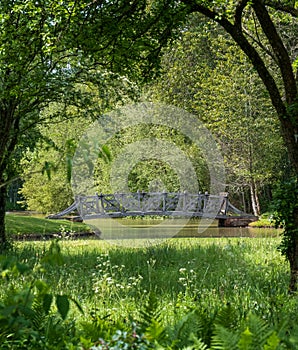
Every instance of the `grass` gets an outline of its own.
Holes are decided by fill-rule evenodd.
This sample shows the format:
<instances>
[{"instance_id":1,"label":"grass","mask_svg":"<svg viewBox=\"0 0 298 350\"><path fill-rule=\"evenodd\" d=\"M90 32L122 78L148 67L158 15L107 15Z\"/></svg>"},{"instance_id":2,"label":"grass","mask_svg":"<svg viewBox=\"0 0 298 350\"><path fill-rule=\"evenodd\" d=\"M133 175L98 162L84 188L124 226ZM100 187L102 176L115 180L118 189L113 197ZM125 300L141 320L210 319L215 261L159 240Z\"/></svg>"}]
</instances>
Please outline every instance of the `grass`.
<instances>
[{"instance_id":1,"label":"grass","mask_svg":"<svg viewBox=\"0 0 298 350\"><path fill-rule=\"evenodd\" d=\"M53 220L37 217L27 215L25 216L21 215L7 214L5 218L6 228L8 235L23 235L38 234L42 235L47 234L58 233L62 231L65 232L85 232L90 230L85 224L72 222L68 220Z\"/></svg>"},{"instance_id":2,"label":"grass","mask_svg":"<svg viewBox=\"0 0 298 350\"><path fill-rule=\"evenodd\" d=\"M148 291L153 290L158 296L162 307L167 307L168 317L171 313L167 305L176 303L180 293L184 296L181 306L193 306L199 298L205 305L231 302L247 309L258 304L260 296L265 299L271 296L286 295L288 279L288 267L276 249L279 239L249 239L176 239L165 242L160 245L137 249L110 245L104 241L94 240L60 241L63 264L43 274L49 285L55 286L62 293L69 294L81 300L85 308L89 309L95 305L103 310L112 309L122 317L121 305L129 303L132 309L136 309L141 300L145 298ZM32 269L39 264L49 248L49 243L17 243L15 253L19 260L25 262L30 265Z\"/></svg>"},{"instance_id":3,"label":"grass","mask_svg":"<svg viewBox=\"0 0 298 350\"><path fill-rule=\"evenodd\" d=\"M0 258L0 306L1 326L10 315L20 315L22 308L18 304L34 300L33 295L42 296L44 304L50 296L70 299L70 309L65 320L57 321L57 308L53 303L52 312L56 319L46 322L36 310L36 302L25 316L21 314L19 323L10 319L6 324L19 324L26 340L24 344L19 341L4 349L17 349L21 348L36 349L90 349L101 338L111 342L121 335L126 337L132 324L147 325L142 330L149 339L168 344L172 338L172 344L158 349L184 349L191 344L190 338L191 334L202 340L207 347L190 347L186 349L210 349L219 317L231 323L229 332L244 332L252 314L259 318L260 329L266 328L266 337L273 334L280 339L281 346L273 344L273 336L270 340L271 347L253 346L252 349L298 349L298 295L288 296L289 267L277 249L281 237L253 238L223 238L175 238L153 245L144 240L142 248L133 248L135 242L127 240L126 246L112 244L103 240L89 239L34 242L15 242L13 251ZM26 317L33 314L34 318L32 338L39 339L40 344L28 345L29 326ZM36 337L38 315L41 320L37 330L43 332L41 324L46 325L47 333L41 333L41 338ZM9 345L13 340L10 330L5 340ZM7 260L17 261L19 265L12 265L11 272ZM113 349L124 349L130 340L125 339L124 344ZM81 312L71 300L76 300L82 308ZM222 318L221 313L231 309L228 316ZM150 349L146 347L129 346L125 348ZM16 274L16 269L24 270L20 277ZM234 339L235 334L227 333L230 339ZM153 294L156 304L149 300ZM214 349L232 349L227 346ZM2 313L3 305L9 305ZM191 320L197 314L199 319ZM44 345L47 338L50 345ZM167 337L161 338L165 332ZM61 225L60 219L56 224ZM0 326L0 340L2 335ZM28 271L23 266L28 266Z\"/></svg>"},{"instance_id":4,"label":"grass","mask_svg":"<svg viewBox=\"0 0 298 350\"><path fill-rule=\"evenodd\" d=\"M61 241L60 244L63 263L41 273L47 283L61 293L70 295L80 301L87 315L94 309L103 316L110 314L115 320L134 317L151 290L155 292L167 323L174 323L176 317L199 305L211 310L231 302L243 315L252 310L265 319L274 320L281 311L297 312L298 303L293 311L289 308L290 300L287 295L287 289L289 273L287 264L276 249L279 242L278 238L264 238L202 239L178 239L170 240L159 245L139 249L110 245L104 241L96 240ZM28 242L16 244L15 257L29 265L32 270L39 265L49 248L49 243ZM1 296L5 295L5 288L1 288Z\"/></svg>"},{"instance_id":5,"label":"grass","mask_svg":"<svg viewBox=\"0 0 298 350\"><path fill-rule=\"evenodd\" d=\"M275 222L273 218L273 213L263 213L259 218L258 220L253 222L249 224L250 227L261 228L266 228L275 227Z\"/></svg>"}]
</instances>

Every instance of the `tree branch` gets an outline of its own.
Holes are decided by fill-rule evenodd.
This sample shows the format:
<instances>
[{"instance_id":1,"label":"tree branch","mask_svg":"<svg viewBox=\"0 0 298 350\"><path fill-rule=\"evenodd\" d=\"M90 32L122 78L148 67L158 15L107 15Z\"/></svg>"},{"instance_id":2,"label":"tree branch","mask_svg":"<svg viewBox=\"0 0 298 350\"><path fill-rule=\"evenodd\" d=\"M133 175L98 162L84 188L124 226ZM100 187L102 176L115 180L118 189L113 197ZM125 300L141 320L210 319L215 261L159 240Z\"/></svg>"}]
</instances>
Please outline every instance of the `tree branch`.
<instances>
[{"instance_id":1,"label":"tree branch","mask_svg":"<svg viewBox=\"0 0 298 350\"><path fill-rule=\"evenodd\" d=\"M291 62L287 51L277 31L263 2L259 0L255 0L252 4L254 10L264 33L268 39L271 46L276 56L281 73L285 89L286 99L288 104L292 103L296 100L297 96L297 88Z\"/></svg>"},{"instance_id":2,"label":"tree branch","mask_svg":"<svg viewBox=\"0 0 298 350\"><path fill-rule=\"evenodd\" d=\"M255 48L248 40L242 31L241 25L239 28L239 22L237 25L233 25L228 19L216 12L202 5L194 0L182 0L189 8L191 12L198 12L213 20L219 24L231 35L234 40L240 47L250 60L257 71L259 75L267 89L270 95L271 100L274 107L280 117L285 115L286 109L284 104L280 93L276 83L274 79L267 68L263 60ZM239 13L238 18L239 20Z\"/></svg>"},{"instance_id":3,"label":"tree branch","mask_svg":"<svg viewBox=\"0 0 298 350\"><path fill-rule=\"evenodd\" d=\"M293 1L293 6L285 4L282 4L281 1L264 1L265 5L277 10L290 14L294 17L298 18L298 8L295 8L295 1Z\"/></svg>"},{"instance_id":4,"label":"tree branch","mask_svg":"<svg viewBox=\"0 0 298 350\"><path fill-rule=\"evenodd\" d=\"M244 1L239 1L239 2L236 7L235 16L235 26L236 26L240 29L242 25L242 18L243 12L246 6L247 6L248 0L242 0Z\"/></svg>"}]
</instances>

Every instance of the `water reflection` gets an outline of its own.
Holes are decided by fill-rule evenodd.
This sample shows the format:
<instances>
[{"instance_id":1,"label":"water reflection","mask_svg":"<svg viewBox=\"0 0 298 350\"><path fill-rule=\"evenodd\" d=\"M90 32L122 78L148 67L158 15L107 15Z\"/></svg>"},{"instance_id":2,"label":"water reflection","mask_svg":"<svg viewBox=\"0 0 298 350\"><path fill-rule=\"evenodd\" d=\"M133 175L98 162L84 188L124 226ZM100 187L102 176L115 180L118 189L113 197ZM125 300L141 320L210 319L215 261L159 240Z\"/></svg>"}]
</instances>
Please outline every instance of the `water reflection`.
<instances>
[{"instance_id":1,"label":"water reflection","mask_svg":"<svg viewBox=\"0 0 298 350\"><path fill-rule=\"evenodd\" d=\"M156 239L160 238L165 239L173 237L225 237L278 237L282 231L272 228L252 228L248 227L240 228L234 227L218 228L216 220L211 223L202 223L202 221L195 219L191 219L185 226L185 222L180 222L179 219L168 220L163 223L163 220L145 219L130 219L127 218L123 219L104 220L106 219L90 220L86 221L87 224L91 226L100 227L101 233L101 238L110 240L121 239Z\"/></svg>"}]
</instances>

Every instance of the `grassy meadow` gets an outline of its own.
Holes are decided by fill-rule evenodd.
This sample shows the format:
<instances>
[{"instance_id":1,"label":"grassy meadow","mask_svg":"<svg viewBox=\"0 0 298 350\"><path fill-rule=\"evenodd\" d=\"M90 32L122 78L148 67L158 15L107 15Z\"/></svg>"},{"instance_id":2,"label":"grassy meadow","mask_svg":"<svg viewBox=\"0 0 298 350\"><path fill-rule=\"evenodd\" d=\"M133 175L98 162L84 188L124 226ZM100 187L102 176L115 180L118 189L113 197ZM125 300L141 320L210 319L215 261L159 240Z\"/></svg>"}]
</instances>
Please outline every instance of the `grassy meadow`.
<instances>
[{"instance_id":1,"label":"grassy meadow","mask_svg":"<svg viewBox=\"0 0 298 350\"><path fill-rule=\"evenodd\" d=\"M165 241L160 244L134 248L120 246L96 239L68 240L46 242L23 242L15 243L13 252L1 257L2 275L0 293L0 337L1 349L218 349L298 349L298 301L296 295L287 295L289 267L277 250L280 238L178 238Z\"/></svg>"}]
</instances>

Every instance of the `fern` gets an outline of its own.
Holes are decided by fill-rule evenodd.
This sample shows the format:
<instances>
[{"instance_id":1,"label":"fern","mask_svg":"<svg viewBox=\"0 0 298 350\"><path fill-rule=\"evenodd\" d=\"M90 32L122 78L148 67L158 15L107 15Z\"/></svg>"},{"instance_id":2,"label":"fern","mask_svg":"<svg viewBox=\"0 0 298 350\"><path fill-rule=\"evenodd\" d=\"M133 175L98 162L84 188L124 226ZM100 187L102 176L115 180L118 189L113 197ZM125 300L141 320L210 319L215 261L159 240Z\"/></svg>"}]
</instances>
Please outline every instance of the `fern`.
<instances>
[{"instance_id":1,"label":"fern","mask_svg":"<svg viewBox=\"0 0 298 350\"><path fill-rule=\"evenodd\" d=\"M190 340L193 340L200 335L204 327L204 320L200 316L199 310L196 309L190 312L186 315L177 323L171 336L173 346L175 343L175 348L185 346L190 343Z\"/></svg>"},{"instance_id":2,"label":"fern","mask_svg":"<svg viewBox=\"0 0 298 350\"><path fill-rule=\"evenodd\" d=\"M46 313L43 307L43 302L41 298L36 298L33 303L32 308L33 313L31 319L32 324L34 328L34 329L40 331L44 329L45 325L47 322L49 313L48 312Z\"/></svg>"},{"instance_id":3,"label":"fern","mask_svg":"<svg viewBox=\"0 0 298 350\"><path fill-rule=\"evenodd\" d=\"M280 345L280 340L276 333L277 332L273 332L269 338L268 339L266 344L265 344L263 349L266 350L274 350L278 349L279 343Z\"/></svg>"},{"instance_id":4,"label":"fern","mask_svg":"<svg viewBox=\"0 0 298 350\"><path fill-rule=\"evenodd\" d=\"M148 297L147 301L143 307L144 308L140 310L140 317L141 315L140 323L140 327L144 330L151 324L152 320L158 320L161 318L160 315L160 311L158 308L158 303L156 295L152 292L150 292L148 296Z\"/></svg>"},{"instance_id":5,"label":"fern","mask_svg":"<svg viewBox=\"0 0 298 350\"><path fill-rule=\"evenodd\" d=\"M145 334L147 339L153 342L160 343L165 341L166 337L166 332L165 328L162 324L161 319L161 312L158 306L158 302L156 296L153 292L150 292L148 298L147 302L144 307L140 312L141 318L139 324L140 328Z\"/></svg>"},{"instance_id":6,"label":"fern","mask_svg":"<svg viewBox=\"0 0 298 350\"><path fill-rule=\"evenodd\" d=\"M224 326L216 324L215 327L214 335L213 335L211 343L211 349L218 350L239 350L238 344L239 342L239 336L237 333L227 329Z\"/></svg>"},{"instance_id":7,"label":"fern","mask_svg":"<svg viewBox=\"0 0 298 350\"><path fill-rule=\"evenodd\" d=\"M240 339L238 345L240 350L249 350L252 343L252 338L253 334L250 332L249 328L246 328L244 332L241 333Z\"/></svg>"},{"instance_id":8,"label":"fern","mask_svg":"<svg viewBox=\"0 0 298 350\"><path fill-rule=\"evenodd\" d=\"M228 329L236 329L237 325L239 324L238 319L239 318L237 314L236 315L236 310L234 309L230 303L228 303L225 307L220 310L217 315L215 320L215 324L220 325Z\"/></svg>"},{"instance_id":9,"label":"fern","mask_svg":"<svg viewBox=\"0 0 298 350\"><path fill-rule=\"evenodd\" d=\"M152 320L148 327L146 329L145 334L147 339L151 342L163 342L166 338L166 332L164 327L160 322L156 320Z\"/></svg>"},{"instance_id":10,"label":"fern","mask_svg":"<svg viewBox=\"0 0 298 350\"><path fill-rule=\"evenodd\" d=\"M189 349L198 350L208 350L208 348L206 344L201 340L203 339L199 339L194 336L194 334L191 334L190 337L190 339L193 343L193 345L183 350Z\"/></svg>"},{"instance_id":11,"label":"fern","mask_svg":"<svg viewBox=\"0 0 298 350\"><path fill-rule=\"evenodd\" d=\"M263 349L264 345L266 344L268 339L269 339L273 332L273 330L269 327L267 323L255 315L253 314L249 314L247 322L247 326L252 334L253 334L252 341L252 349Z\"/></svg>"}]
</instances>

